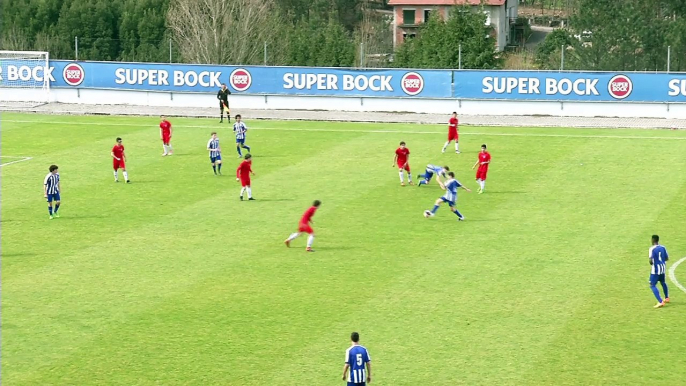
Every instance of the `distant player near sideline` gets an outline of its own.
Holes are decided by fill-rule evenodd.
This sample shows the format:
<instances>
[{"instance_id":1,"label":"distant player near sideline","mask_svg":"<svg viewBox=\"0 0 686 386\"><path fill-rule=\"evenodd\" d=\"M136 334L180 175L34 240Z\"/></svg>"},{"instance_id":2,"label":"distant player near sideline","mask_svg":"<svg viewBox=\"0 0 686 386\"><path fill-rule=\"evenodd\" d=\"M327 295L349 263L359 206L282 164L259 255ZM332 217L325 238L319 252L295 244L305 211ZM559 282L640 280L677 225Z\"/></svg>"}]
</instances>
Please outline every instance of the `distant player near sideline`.
<instances>
[{"instance_id":1,"label":"distant player near sideline","mask_svg":"<svg viewBox=\"0 0 686 386\"><path fill-rule=\"evenodd\" d=\"M221 175L222 158L221 157L221 150L217 136L217 132L211 132L211 138L208 142L207 147L208 152L209 150L209 155L213 170L215 175Z\"/></svg>"},{"instance_id":2,"label":"distant player near sideline","mask_svg":"<svg viewBox=\"0 0 686 386\"><path fill-rule=\"evenodd\" d=\"M173 155L172 148L170 142L172 135L172 127L171 123L167 120L165 116L161 116L161 121L159 126L160 128L160 137L163 143L163 148L164 152L163 152L162 156Z\"/></svg>"},{"instance_id":3,"label":"distant player near sideline","mask_svg":"<svg viewBox=\"0 0 686 386\"><path fill-rule=\"evenodd\" d=\"M252 170L251 165L252 165L251 154L245 154L245 160L241 163L237 169L237 176L236 180L241 182L242 188L240 194L240 200L243 201L244 199L244 195L247 191L248 200L255 200L252 196L250 175L256 175Z\"/></svg>"},{"instance_id":4,"label":"distant player near sideline","mask_svg":"<svg viewBox=\"0 0 686 386\"><path fill-rule=\"evenodd\" d=\"M235 134L236 140L236 147L239 157L242 158L241 148L247 149L248 153L252 152L250 146L246 145L245 144L246 137L246 133L248 129L246 125L242 122L242 118L240 114L235 117L236 121L234 124L233 130Z\"/></svg>"},{"instance_id":5,"label":"distant player near sideline","mask_svg":"<svg viewBox=\"0 0 686 386\"><path fill-rule=\"evenodd\" d=\"M404 186L404 176L403 171L407 172L408 181L410 185L414 185L413 184L409 162L410 150L406 147L406 143L404 141L399 143L399 147L395 152L393 166L397 166L399 169L399 174L400 178L401 186Z\"/></svg>"},{"instance_id":6,"label":"distant player near sideline","mask_svg":"<svg viewBox=\"0 0 686 386\"><path fill-rule=\"evenodd\" d=\"M458 141L459 137L458 130L458 122L457 113L453 112L449 122L448 141L444 145L443 150L442 148L442 153L446 153L445 152L451 141L455 141L455 153L460 154Z\"/></svg>"},{"instance_id":7,"label":"distant player near sideline","mask_svg":"<svg viewBox=\"0 0 686 386\"><path fill-rule=\"evenodd\" d=\"M44 196L47 200L49 213L49 218L53 220L53 217L59 218L58 209L59 211L61 200L60 193L61 189L60 178L57 165L52 165L49 167L49 171L44 180ZM53 201L54 203L54 210L53 207Z\"/></svg>"},{"instance_id":8,"label":"distant player near sideline","mask_svg":"<svg viewBox=\"0 0 686 386\"><path fill-rule=\"evenodd\" d=\"M658 303L653 307L656 308L664 307L665 303L669 303L669 298L668 289L665 278L666 270L666 262L668 259L668 254L666 248L659 244L659 235L652 235L652 245L649 250L649 262L651 266L651 272L649 280L651 290L656 298ZM664 293L664 300L660 298L660 293L656 286L657 282L660 282Z\"/></svg>"},{"instance_id":9,"label":"distant player near sideline","mask_svg":"<svg viewBox=\"0 0 686 386\"><path fill-rule=\"evenodd\" d=\"M122 138L118 137L115 144L112 149L111 154L113 161L114 176L115 182L119 182L118 177L118 170L122 168L124 178L126 183L130 183L126 169L125 163L126 159L125 151L124 147L122 143Z\"/></svg>"},{"instance_id":10,"label":"distant player near sideline","mask_svg":"<svg viewBox=\"0 0 686 386\"><path fill-rule=\"evenodd\" d=\"M424 174L420 174L421 179L418 183L418 186L429 183L434 175L436 175L436 179L439 185L443 189L443 184L440 177L446 178L446 173L450 171L449 166L443 166L443 167L431 164L426 167Z\"/></svg>"},{"instance_id":11,"label":"distant player near sideline","mask_svg":"<svg viewBox=\"0 0 686 386\"><path fill-rule=\"evenodd\" d=\"M290 247L290 242L299 236L303 232L308 234L308 237L306 251L309 252L315 252L312 248L313 243L315 235L313 230L310 224L313 223L312 218L317 210L321 204L321 201L315 200L312 205L303 215L299 223L298 232L291 234L284 242L287 247Z\"/></svg>"},{"instance_id":12,"label":"distant player near sideline","mask_svg":"<svg viewBox=\"0 0 686 386\"><path fill-rule=\"evenodd\" d=\"M352 346L346 350L345 357L345 363L343 371L343 380L347 382L347 386L364 386L372 381L371 372L371 359L367 349L359 344L359 333L353 332L351 335Z\"/></svg>"},{"instance_id":13,"label":"distant player near sideline","mask_svg":"<svg viewBox=\"0 0 686 386\"><path fill-rule=\"evenodd\" d=\"M429 211L424 211L428 218L434 216L439 207L442 203L447 203L449 206L451 211L457 215L459 221L464 221L465 217L458 211L456 207L457 195L457 191L460 187L468 192L471 192L471 190L464 186L458 181L455 179L455 175L452 171L448 173L449 178L444 184L446 192L443 196L436 200L434 207Z\"/></svg>"},{"instance_id":14,"label":"distant player near sideline","mask_svg":"<svg viewBox=\"0 0 686 386\"><path fill-rule=\"evenodd\" d=\"M228 97L231 93L229 89L227 88L226 84L222 84L220 89L217 94L217 99L219 100L220 116L220 123L223 123L223 118L225 112L227 117L227 122L230 123L230 111L229 106Z\"/></svg>"},{"instance_id":15,"label":"distant player near sideline","mask_svg":"<svg viewBox=\"0 0 686 386\"><path fill-rule=\"evenodd\" d=\"M479 183L480 187L478 191L479 195L483 193L485 188L485 183L487 176L488 170L491 160L491 155L487 151L487 147L485 143L481 147L481 152L479 153L477 162L474 165L472 169L478 167L476 174L476 181Z\"/></svg>"}]
</instances>

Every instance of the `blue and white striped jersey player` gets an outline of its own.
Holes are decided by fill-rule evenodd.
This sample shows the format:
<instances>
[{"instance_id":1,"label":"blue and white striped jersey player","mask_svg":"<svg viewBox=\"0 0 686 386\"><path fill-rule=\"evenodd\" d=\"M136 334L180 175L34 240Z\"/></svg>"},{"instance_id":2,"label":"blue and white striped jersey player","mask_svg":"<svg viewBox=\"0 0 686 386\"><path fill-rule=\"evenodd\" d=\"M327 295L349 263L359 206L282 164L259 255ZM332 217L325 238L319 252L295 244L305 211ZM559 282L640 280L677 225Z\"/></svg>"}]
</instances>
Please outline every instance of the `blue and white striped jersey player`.
<instances>
[{"instance_id":1,"label":"blue and white striped jersey player","mask_svg":"<svg viewBox=\"0 0 686 386\"><path fill-rule=\"evenodd\" d=\"M431 180L434 175L436 175L436 179L440 187L444 187L440 177L447 178L446 173L450 171L449 166L443 166L443 167L431 164L428 164L425 170L425 173L419 175L420 179L417 186L420 186L424 184L428 184Z\"/></svg>"},{"instance_id":2,"label":"blue and white striped jersey player","mask_svg":"<svg viewBox=\"0 0 686 386\"><path fill-rule=\"evenodd\" d=\"M443 184L446 193L438 199L437 199L433 208L424 212L425 217L433 217L441 204L442 203L447 203L453 213L457 215L459 221L464 221L465 217L456 209L457 192L460 187L468 192L472 191L468 188L464 186L456 180L453 172L448 172L448 180Z\"/></svg>"},{"instance_id":3,"label":"blue and white striped jersey player","mask_svg":"<svg viewBox=\"0 0 686 386\"><path fill-rule=\"evenodd\" d=\"M658 308L662 307L669 302L669 298L668 289L665 278L666 270L666 262L668 259L668 254L665 247L659 244L659 235L652 235L652 245L649 251L649 262L651 266L651 272L649 280L651 290L656 298L658 303L653 307ZM664 299L660 298L660 293L656 286L657 282L660 282L664 293Z\"/></svg>"},{"instance_id":4,"label":"blue and white striped jersey player","mask_svg":"<svg viewBox=\"0 0 686 386\"><path fill-rule=\"evenodd\" d=\"M366 386L371 380L371 359L367 350L365 347L359 344L359 333L353 332L351 335L352 346L346 350L345 357L345 362L342 379L347 382L347 386Z\"/></svg>"},{"instance_id":5,"label":"blue and white striped jersey player","mask_svg":"<svg viewBox=\"0 0 686 386\"><path fill-rule=\"evenodd\" d=\"M246 149L250 154L251 150L251 147L245 144L246 137L246 133L248 129L244 122L242 122L242 118L240 114L234 116L236 121L234 124L233 129L236 139L236 147L238 154L238 158L243 158L241 148Z\"/></svg>"},{"instance_id":6,"label":"blue and white striped jersey player","mask_svg":"<svg viewBox=\"0 0 686 386\"><path fill-rule=\"evenodd\" d=\"M208 142L207 147L208 152L209 150L209 155L213 170L215 175L221 175L221 167L222 163L221 150L217 136L217 132L211 132L211 138Z\"/></svg>"},{"instance_id":7,"label":"blue and white striped jersey player","mask_svg":"<svg viewBox=\"0 0 686 386\"><path fill-rule=\"evenodd\" d=\"M60 178L57 165L52 165L49 167L49 171L44 180L44 196L47 200L49 213L49 218L53 220L53 217L59 217L58 211L60 207L61 198L60 195L61 187L60 182ZM53 206L53 201L54 203L54 209Z\"/></svg>"}]
</instances>

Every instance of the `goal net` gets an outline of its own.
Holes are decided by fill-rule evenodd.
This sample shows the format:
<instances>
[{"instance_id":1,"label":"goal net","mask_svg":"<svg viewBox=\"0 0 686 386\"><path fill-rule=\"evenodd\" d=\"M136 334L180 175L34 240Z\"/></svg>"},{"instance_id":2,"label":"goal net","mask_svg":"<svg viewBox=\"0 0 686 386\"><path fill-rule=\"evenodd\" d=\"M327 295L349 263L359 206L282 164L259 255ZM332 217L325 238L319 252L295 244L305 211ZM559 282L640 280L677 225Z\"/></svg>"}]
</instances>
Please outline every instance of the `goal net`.
<instances>
[{"instance_id":1,"label":"goal net","mask_svg":"<svg viewBox=\"0 0 686 386\"><path fill-rule=\"evenodd\" d=\"M0 108L12 108L33 107L49 102L50 82L52 77L49 65L49 52L21 51L0 51Z\"/></svg>"}]
</instances>

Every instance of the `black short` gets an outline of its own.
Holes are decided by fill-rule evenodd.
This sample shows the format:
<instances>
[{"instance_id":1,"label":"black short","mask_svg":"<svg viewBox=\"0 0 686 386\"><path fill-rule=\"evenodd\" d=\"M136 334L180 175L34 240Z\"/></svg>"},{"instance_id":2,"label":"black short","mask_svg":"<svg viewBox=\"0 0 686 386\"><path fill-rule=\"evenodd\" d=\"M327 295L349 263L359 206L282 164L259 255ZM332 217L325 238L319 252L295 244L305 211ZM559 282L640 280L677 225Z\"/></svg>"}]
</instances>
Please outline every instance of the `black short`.
<instances>
[{"instance_id":1,"label":"black short","mask_svg":"<svg viewBox=\"0 0 686 386\"><path fill-rule=\"evenodd\" d=\"M219 104L220 109L223 109L225 104L228 107L229 106L228 101L221 101L220 99Z\"/></svg>"}]
</instances>

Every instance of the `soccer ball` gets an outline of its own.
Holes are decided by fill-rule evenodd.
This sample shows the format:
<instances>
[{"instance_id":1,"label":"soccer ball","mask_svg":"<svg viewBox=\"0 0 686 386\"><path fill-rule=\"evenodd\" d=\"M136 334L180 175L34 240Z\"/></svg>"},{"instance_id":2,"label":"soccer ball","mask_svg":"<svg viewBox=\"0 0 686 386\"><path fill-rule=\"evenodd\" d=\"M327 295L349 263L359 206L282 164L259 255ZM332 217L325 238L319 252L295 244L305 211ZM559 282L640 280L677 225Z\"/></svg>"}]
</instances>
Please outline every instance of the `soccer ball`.
<instances>
[{"instance_id":1,"label":"soccer ball","mask_svg":"<svg viewBox=\"0 0 686 386\"><path fill-rule=\"evenodd\" d=\"M424 214L424 217L428 218L434 215L433 214L430 210L425 210L423 214Z\"/></svg>"}]
</instances>

